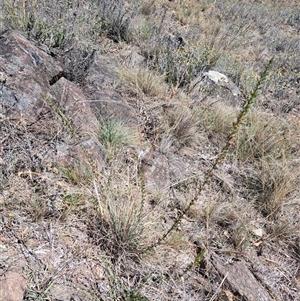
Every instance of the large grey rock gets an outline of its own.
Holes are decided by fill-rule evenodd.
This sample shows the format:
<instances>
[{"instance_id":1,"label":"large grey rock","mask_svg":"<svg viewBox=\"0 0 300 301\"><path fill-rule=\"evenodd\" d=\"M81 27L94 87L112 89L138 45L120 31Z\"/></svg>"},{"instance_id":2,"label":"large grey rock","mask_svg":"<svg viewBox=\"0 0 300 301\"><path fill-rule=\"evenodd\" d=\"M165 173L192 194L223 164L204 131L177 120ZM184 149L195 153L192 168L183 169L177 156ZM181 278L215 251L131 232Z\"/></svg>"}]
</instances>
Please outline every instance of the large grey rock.
<instances>
[{"instance_id":1,"label":"large grey rock","mask_svg":"<svg viewBox=\"0 0 300 301\"><path fill-rule=\"evenodd\" d=\"M167 155L168 159L168 163L170 172L170 177L172 181L172 182L176 182L182 180L187 176L187 172L188 170L187 166L184 162L181 157L173 153Z\"/></svg>"},{"instance_id":2,"label":"large grey rock","mask_svg":"<svg viewBox=\"0 0 300 301\"><path fill-rule=\"evenodd\" d=\"M131 48L125 50L121 53L121 57L125 63L127 67L132 68L140 68L142 67L145 60L145 57L140 54L141 52L141 50L136 46L132 47L129 47Z\"/></svg>"},{"instance_id":3,"label":"large grey rock","mask_svg":"<svg viewBox=\"0 0 300 301\"><path fill-rule=\"evenodd\" d=\"M64 78L64 66L17 32L8 30L0 33L0 71L1 75L0 86L0 113L2 117L1 122L1 135L8 137L14 141L13 145L5 147L4 143L9 143L10 139L3 140L3 147L7 149L15 148L14 152L23 154L19 161L17 169L43 169L46 164L56 162L62 159L64 163L74 159L80 161L88 154L94 161L101 162L102 156L101 146L97 145L96 140L92 141L97 135L97 120L90 107L90 101L78 86ZM5 161L7 165L11 159L10 154L6 152L1 153L0 147L0 154L4 162L4 168L6 168ZM64 154L58 151L64 149Z\"/></svg>"},{"instance_id":4,"label":"large grey rock","mask_svg":"<svg viewBox=\"0 0 300 301\"><path fill-rule=\"evenodd\" d=\"M121 97L119 93L114 90L118 82L120 81L115 58L105 57L96 55L94 61L89 68L85 80L85 85L84 90L86 95L88 95L90 99L97 100L113 99L114 100L121 100Z\"/></svg>"},{"instance_id":5,"label":"large grey rock","mask_svg":"<svg viewBox=\"0 0 300 301\"><path fill-rule=\"evenodd\" d=\"M89 137L92 129L96 127L97 121L92 111L90 106L91 100L87 98L83 92L78 86L64 78L62 78L55 84L50 87L48 97L52 98L52 100L59 108L63 110L63 114L62 118L66 118L66 122L70 121L73 124L71 125L80 137L84 139Z\"/></svg>"},{"instance_id":6,"label":"large grey rock","mask_svg":"<svg viewBox=\"0 0 300 301\"><path fill-rule=\"evenodd\" d=\"M57 62L50 56L35 46L19 33L12 31L5 31L0 34L0 71L6 78L5 85L2 89L2 94L0 98L0 102L4 103L7 109L16 109L28 116L32 114L39 115L44 111L45 105L44 100L52 83L63 75L63 66Z\"/></svg>"}]
</instances>

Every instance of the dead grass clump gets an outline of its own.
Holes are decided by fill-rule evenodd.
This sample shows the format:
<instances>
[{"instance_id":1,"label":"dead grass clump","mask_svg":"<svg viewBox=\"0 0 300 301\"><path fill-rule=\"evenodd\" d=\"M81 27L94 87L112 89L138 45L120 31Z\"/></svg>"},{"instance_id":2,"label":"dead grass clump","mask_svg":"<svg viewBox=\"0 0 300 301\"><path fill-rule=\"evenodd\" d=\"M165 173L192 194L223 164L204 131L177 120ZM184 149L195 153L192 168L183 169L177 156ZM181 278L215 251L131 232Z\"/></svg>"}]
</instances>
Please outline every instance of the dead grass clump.
<instances>
[{"instance_id":1,"label":"dead grass clump","mask_svg":"<svg viewBox=\"0 0 300 301\"><path fill-rule=\"evenodd\" d=\"M193 1L191 1L187 3L180 3L176 9L176 11L175 18L183 25L192 24L196 24L196 26L199 22L199 19L201 14L201 10L205 10L205 3L197 3Z\"/></svg>"},{"instance_id":2,"label":"dead grass clump","mask_svg":"<svg viewBox=\"0 0 300 301\"><path fill-rule=\"evenodd\" d=\"M197 109L197 111L199 122L199 126L206 131L211 131L215 135L228 135L232 129L232 125L237 115L237 109L233 108L218 102L214 104L206 107L202 106Z\"/></svg>"},{"instance_id":3,"label":"dead grass clump","mask_svg":"<svg viewBox=\"0 0 300 301\"><path fill-rule=\"evenodd\" d=\"M297 178L299 175L299 166L285 159L265 158L255 164L255 169L248 183L251 194L256 202L258 208L264 216L271 220L276 220L282 212L282 209L286 201L286 197L290 195L296 188L298 183Z\"/></svg>"},{"instance_id":4,"label":"dead grass clump","mask_svg":"<svg viewBox=\"0 0 300 301\"><path fill-rule=\"evenodd\" d=\"M248 161L253 162L254 160L266 157L272 157L273 159L280 158L283 156L288 156L292 153L295 146L298 142L299 135L295 126L282 118L280 118L253 110L250 113L246 119L243 126L240 129L237 136L236 157L240 160L244 162Z\"/></svg>"},{"instance_id":5,"label":"dead grass clump","mask_svg":"<svg viewBox=\"0 0 300 301\"><path fill-rule=\"evenodd\" d=\"M144 196L143 185L140 181L140 177L139 172L136 168L132 170L127 166L127 173L124 168L116 164L109 169L109 173L107 177L100 177L99 182L95 179L94 186L94 196L92 202L94 207L93 211L89 212L87 216L90 236L93 243L100 246L107 254L115 259L135 258L142 247L144 240L143 238L144 234L145 214L144 210L145 203ZM119 169L123 169L122 173Z\"/></svg>"},{"instance_id":6,"label":"dead grass clump","mask_svg":"<svg viewBox=\"0 0 300 301\"><path fill-rule=\"evenodd\" d=\"M299 224L291 223L291 221L286 219L285 220L281 219L274 222L273 220L266 228L266 241L271 242L281 242L279 241L291 242L295 241L299 236L300 232Z\"/></svg>"},{"instance_id":7,"label":"dead grass clump","mask_svg":"<svg viewBox=\"0 0 300 301\"><path fill-rule=\"evenodd\" d=\"M144 45L145 48L150 39L152 34L153 26L152 22L148 18L143 15L137 15L131 25L132 39L133 40L134 40L136 44L140 45Z\"/></svg>"},{"instance_id":8,"label":"dead grass clump","mask_svg":"<svg viewBox=\"0 0 300 301\"><path fill-rule=\"evenodd\" d=\"M236 210L235 211L233 203L228 202L224 201L226 202L218 203L214 203L209 205L206 209L206 213L207 229L211 224L212 222L217 224L221 227L223 228L227 228L236 224L237 224L238 221L240 217Z\"/></svg>"},{"instance_id":9,"label":"dead grass clump","mask_svg":"<svg viewBox=\"0 0 300 301\"><path fill-rule=\"evenodd\" d=\"M108 253L107 254L116 258L136 257L140 247L140 238L142 231L142 226L139 222L138 217L138 212L136 211L135 204L122 196L107 196L105 211L96 216L91 218L90 222L90 230L89 230L93 243L99 246ZM132 196L127 197L132 199Z\"/></svg>"},{"instance_id":10,"label":"dead grass clump","mask_svg":"<svg viewBox=\"0 0 300 301\"><path fill-rule=\"evenodd\" d=\"M156 97L161 95L165 93L167 89L167 87L163 80L163 76L159 75L153 71L145 69L121 69L120 74L121 74L121 78L124 84L124 88L129 91L135 95L140 96L145 96Z\"/></svg>"},{"instance_id":11,"label":"dead grass clump","mask_svg":"<svg viewBox=\"0 0 300 301\"><path fill-rule=\"evenodd\" d=\"M168 109L166 118L167 123L167 127L164 132L167 133L170 139L173 140L178 147L189 145L197 142L198 122L196 117L188 106L188 104L178 103L171 107L173 108Z\"/></svg>"},{"instance_id":12,"label":"dead grass clump","mask_svg":"<svg viewBox=\"0 0 300 301\"><path fill-rule=\"evenodd\" d=\"M146 15L146 16L150 15L153 9L154 3L155 5L155 0L149 0L151 1L145 0L147 1L142 1L141 5L139 9L139 11L142 15Z\"/></svg>"},{"instance_id":13,"label":"dead grass clump","mask_svg":"<svg viewBox=\"0 0 300 301\"><path fill-rule=\"evenodd\" d=\"M249 213L252 209L252 205L250 202L247 206L236 199L230 200L222 199L205 205L204 215L206 228L206 238L208 239L209 245L213 246L228 245L238 250L245 251L250 244L252 236L251 234L250 227L251 218Z\"/></svg>"}]
</instances>

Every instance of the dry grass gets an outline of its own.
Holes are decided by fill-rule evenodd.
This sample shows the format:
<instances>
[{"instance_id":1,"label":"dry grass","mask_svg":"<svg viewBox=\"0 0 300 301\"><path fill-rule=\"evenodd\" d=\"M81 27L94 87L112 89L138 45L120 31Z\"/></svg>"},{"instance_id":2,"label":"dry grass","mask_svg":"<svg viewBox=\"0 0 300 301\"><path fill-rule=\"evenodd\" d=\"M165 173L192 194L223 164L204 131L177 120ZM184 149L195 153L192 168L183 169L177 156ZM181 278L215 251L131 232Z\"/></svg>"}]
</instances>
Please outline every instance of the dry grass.
<instances>
[{"instance_id":1,"label":"dry grass","mask_svg":"<svg viewBox=\"0 0 300 301\"><path fill-rule=\"evenodd\" d=\"M217 102L211 105L200 106L196 109L199 122L200 131L210 131L212 136L219 136L223 137L227 136L232 128L233 121L237 115L237 109L226 105L220 102Z\"/></svg>"},{"instance_id":2,"label":"dry grass","mask_svg":"<svg viewBox=\"0 0 300 301\"><path fill-rule=\"evenodd\" d=\"M179 9L176 9L176 19L183 25L199 25L202 14L201 12L205 10L208 6L204 0L204 3L199 4L195 2L185 3L181 3Z\"/></svg>"},{"instance_id":3,"label":"dry grass","mask_svg":"<svg viewBox=\"0 0 300 301\"><path fill-rule=\"evenodd\" d=\"M299 164L293 164L293 162L289 161L285 158L276 160L275 158L269 159L264 158L256 164L254 173L251 177L250 183L250 188L259 208L263 215L269 219L276 220L280 215L287 198L290 194L294 192L298 184L299 170Z\"/></svg>"},{"instance_id":4,"label":"dry grass","mask_svg":"<svg viewBox=\"0 0 300 301\"><path fill-rule=\"evenodd\" d=\"M198 119L193 112L191 108L186 104L183 99L180 103L176 103L172 104L172 107L167 110L166 115L166 119L167 123L166 128L163 132L169 137L170 141L174 141L175 146L179 147L191 145L189 144L193 143L197 143L198 123Z\"/></svg>"},{"instance_id":5,"label":"dry grass","mask_svg":"<svg viewBox=\"0 0 300 301\"><path fill-rule=\"evenodd\" d=\"M250 113L245 121L244 125L240 130L237 137L236 157L242 161L251 161L262 158L263 159L270 157L274 160L284 157L289 157L297 147L299 139L298 127L282 118L254 110Z\"/></svg>"},{"instance_id":6,"label":"dry grass","mask_svg":"<svg viewBox=\"0 0 300 301\"><path fill-rule=\"evenodd\" d=\"M116 119L111 119L102 121L99 127L99 140L105 148L107 161L108 160L114 159L123 148L129 145L134 145L139 142L139 137L138 130L132 128L124 124L125 123Z\"/></svg>"},{"instance_id":7,"label":"dry grass","mask_svg":"<svg viewBox=\"0 0 300 301\"><path fill-rule=\"evenodd\" d=\"M127 174L123 171L121 175L118 170L113 170L117 167L112 167L107 178L102 178L100 182L94 182L95 198L94 203L95 211L87 216L89 223L89 232L94 244L100 246L108 255L114 257L116 261L119 258L134 257L138 256L138 250L142 248L143 244L143 234L145 221L144 202L143 187L141 183L136 169L134 174L130 174L133 170L128 169Z\"/></svg>"},{"instance_id":8,"label":"dry grass","mask_svg":"<svg viewBox=\"0 0 300 301\"><path fill-rule=\"evenodd\" d=\"M136 69L121 68L122 91L138 101L128 103L139 107L141 115L139 120L152 128L142 141L137 139L137 134L117 120L107 120L100 124L96 143L105 147L106 158L98 167L84 151L82 157L69 164L44 160L42 155L52 151L47 143L40 148L46 134L51 135L47 141L64 140L65 127L54 113L56 127L49 132L47 125L32 133L22 121L2 118L6 113L0 106L0 176L1 248L8 240L10 249L15 251L0 266L6 268L23 254L27 262L24 272L28 281L26 300L53 300L58 283L66 286L66 278L88 300L222 300L222 291L230 290L229 286L216 288L216 283L223 281L214 269L211 255L220 254L228 261L242 260L256 265L265 273L262 277L278 300L297 299L296 276L299 258L299 175L299 124L285 114L297 113L299 72L298 63L299 43L295 33L299 26L299 10L296 2L240 1L142 1L127 2L119 1L78 2L74 0L64 3L6 0L0 3L1 20L6 26L21 30L56 53L62 52L69 71L69 78L76 81L84 77L95 49L101 50L98 41L101 36L106 36L121 47L120 42L133 43L141 48L147 67ZM230 107L216 88L202 103L192 102L182 89L207 69L215 69L225 73L249 96L266 61L262 53L266 48L269 56L275 56L273 68L254 105L231 144L229 155L218 162L218 172L213 168L218 151L226 142L238 112L237 108ZM137 156L140 149L147 149L149 156L158 151L165 156L167 168L171 166L170 155L179 157L186 169L186 178L174 183L160 196L146 191L141 164L147 164ZM207 174L209 179L204 189L198 190ZM189 210L184 211L193 197L195 201ZM231 292L237 300L243 298L235 292ZM172 228L179 216L181 221Z\"/></svg>"},{"instance_id":9,"label":"dry grass","mask_svg":"<svg viewBox=\"0 0 300 301\"><path fill-rule=\"evenodd\" d=\"M48 171L59 174L62 179L68 183L75 185L87 184L90 183L93 177L93 172L92 168L88 162L86 161L87 162L80 161L82 162L76 162L71 166L65 166L61 164L59 164L55 167L50 167L52 166L48 165Z\"/></svg>"},{"instance_id":10,"label":"dry grass","mask_svg":"<svg viewBox=\"0 0 300 301\"><path fill-rule=\"evenodd\" d=\"M153 71L145 69L133 69L125 68L120 71L121 78L123 82L123 89L124 89L136 96L141 96L158 97L164 94L167 88L166 84L165 84L162 76Z\"/></svg>"}]
</instances>

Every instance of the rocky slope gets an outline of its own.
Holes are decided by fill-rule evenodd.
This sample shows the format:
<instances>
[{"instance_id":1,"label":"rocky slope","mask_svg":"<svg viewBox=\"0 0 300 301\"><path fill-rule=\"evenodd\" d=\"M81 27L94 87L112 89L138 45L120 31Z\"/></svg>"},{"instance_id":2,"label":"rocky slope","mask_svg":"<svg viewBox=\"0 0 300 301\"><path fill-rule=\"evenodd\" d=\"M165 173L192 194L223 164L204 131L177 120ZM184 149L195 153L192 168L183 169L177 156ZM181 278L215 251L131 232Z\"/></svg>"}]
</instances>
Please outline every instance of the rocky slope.
<instances>
[{"instance_id":1,"label":"rocky slope","mask_svg":"<svg viewBox=\"0 0 300 301\"><path fill-rule=\"evenodd\" d=\"M246 88L239 87L228 77L207 67L189 83L167 84L163 76L150 68L143 45L111 44L106 52L95 51L81 81L76 81L70 75L69 65L49 47L17 31L4 29L0 34L0 194L0 301L39 300L67 301L95 300L300 300L299 179L299 109L296 89L292 82L289 96L284 96L282 106L287 110L274 110L276 83L257 90L256 102L236 133L232 134L232 125L250 97ZM177 45L178 37L170 34L169 38L176 41L174 50L180 52L188 35ZM217 74L226 79L225 83L208 76ZM171 0L167 5L171 9L176 6ZM219 152L226 149L226 155ZM262 58L264 64L269 60Z\"/></svg>"}]
</instances>

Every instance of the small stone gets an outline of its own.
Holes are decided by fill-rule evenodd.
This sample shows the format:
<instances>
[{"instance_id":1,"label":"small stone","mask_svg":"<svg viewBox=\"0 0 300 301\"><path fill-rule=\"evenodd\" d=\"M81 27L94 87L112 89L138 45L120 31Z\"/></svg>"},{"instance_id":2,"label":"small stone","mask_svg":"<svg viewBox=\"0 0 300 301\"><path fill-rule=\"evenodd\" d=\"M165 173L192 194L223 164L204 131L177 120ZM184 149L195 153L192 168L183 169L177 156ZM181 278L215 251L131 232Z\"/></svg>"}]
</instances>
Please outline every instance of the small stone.
<instances>
[{"instance_id":1,"label":"small stone","mask_svg":"<svg viewBox=\"0 0 300 301\"><path fill-rule=\"evenodd\" d=\"M7 79L7 78L4 72L0 72L0 83L5 83Z\"/></svg>"},{"instance_id":2,"label":"small stone","mask_svg":"<svg viewBox=\"0 0 300 301\"><path fill-rule=\"evenodd\" d=\"M253 233L258 236L261 237L263 236L263 229L259 228L260 229L256 229L252 230Z\"/></svg>"}]
</instances>

